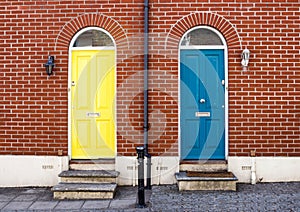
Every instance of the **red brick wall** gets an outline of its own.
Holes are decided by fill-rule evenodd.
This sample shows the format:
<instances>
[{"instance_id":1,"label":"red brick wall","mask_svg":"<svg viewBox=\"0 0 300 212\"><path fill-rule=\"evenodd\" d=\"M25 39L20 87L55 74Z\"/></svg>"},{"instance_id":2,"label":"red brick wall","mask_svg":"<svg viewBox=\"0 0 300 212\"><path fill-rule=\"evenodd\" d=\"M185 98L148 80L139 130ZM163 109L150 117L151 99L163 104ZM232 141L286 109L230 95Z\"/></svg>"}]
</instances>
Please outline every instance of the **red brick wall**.
<instances>
[{"instance_id":1,"label":"red brick wall","mask_svg":"<svg viewBox=\"0 0 300 212\"><path fill-rule=\"evenodd\" d=\"M183 2L178 0L150 0L150 29L149 118L150 122L149 139L150 152L154 155L178 155L178 43L184 32L197 25L207 25L217 28L224 36L228 44L229 68L229 156L249 156L250 150L255 150L258 156L300 156L300 13L298 0L259 0L248 3L239 0L233 1L228 0L202 1L198 3L192 0ZM143 76L143 1L132 0L110 1L95 0L77 1L66 0L62 1L18 1L2 0L0 6L0 154L55 155L62 149L67 156L68 140L68 45L73 35L82 28L89 26L99 26L111 33L117 44L117 146L119 155L135 155L134 147L143 143ZM243 72L240 63L240 53L246 47L252 51L248 71ZM47 77L43 65L50 54L55 56L55 75Z\"/></svg>"}]
</instances>

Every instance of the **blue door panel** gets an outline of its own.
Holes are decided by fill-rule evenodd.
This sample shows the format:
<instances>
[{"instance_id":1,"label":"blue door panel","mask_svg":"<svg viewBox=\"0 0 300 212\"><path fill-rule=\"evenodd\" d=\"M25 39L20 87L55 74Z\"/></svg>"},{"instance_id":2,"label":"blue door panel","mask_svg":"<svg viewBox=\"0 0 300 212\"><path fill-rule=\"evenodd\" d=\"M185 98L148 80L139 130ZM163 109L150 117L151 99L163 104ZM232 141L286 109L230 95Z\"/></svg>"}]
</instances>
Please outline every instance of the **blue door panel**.
<instances>
[{"instance_id":1,"label":"blue door panel","mask_svg":"<svg viewBox=\"0 0 300 212\"><path fill-rule=\"evenodd\" d=\"M180 91L181 99L180 103L181 137L181 159L225 159L225 119L224 121L225 103L224 86L222 83L225 77L224 72L224 54L223 50L181 50L180 55ZM204 117L197 117L195 112L205 112L211 115Z\"/></svg>"}]
</instances>

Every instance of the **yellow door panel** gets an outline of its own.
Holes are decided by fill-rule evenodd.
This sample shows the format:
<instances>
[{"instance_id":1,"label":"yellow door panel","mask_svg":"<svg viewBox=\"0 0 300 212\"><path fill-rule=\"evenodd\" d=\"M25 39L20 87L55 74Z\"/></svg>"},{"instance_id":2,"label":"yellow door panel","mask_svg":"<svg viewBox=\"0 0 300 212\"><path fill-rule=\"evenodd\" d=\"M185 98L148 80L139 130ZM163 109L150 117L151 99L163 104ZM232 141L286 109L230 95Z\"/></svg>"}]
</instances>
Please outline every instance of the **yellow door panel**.
<instances>
[{"instance_id":1,"label":"yellow door panel","mask_svg":"<svg viewBox=\"0 0 300 212\"><path fill-rule=\"evenodd\" d=\"M115 50L73 50L72 53L72 101L71 105L72 111L71 117L72 119L72 159L79 159L110 158L115 156L115 126L114 117L115 107L114 103L115 95Z\"/></svg>"}]
</instances>

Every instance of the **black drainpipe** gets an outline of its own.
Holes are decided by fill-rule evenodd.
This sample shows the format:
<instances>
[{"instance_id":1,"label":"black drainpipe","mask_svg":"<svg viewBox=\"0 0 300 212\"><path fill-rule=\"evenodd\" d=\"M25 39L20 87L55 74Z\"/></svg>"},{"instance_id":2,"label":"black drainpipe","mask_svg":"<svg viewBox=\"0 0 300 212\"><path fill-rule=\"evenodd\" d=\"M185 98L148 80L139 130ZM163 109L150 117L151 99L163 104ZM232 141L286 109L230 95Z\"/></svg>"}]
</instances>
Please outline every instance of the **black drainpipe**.
<instances>
[{"instance_id":1,"label":"black drainpipe","mask_svg":"<svg viewBox=\"0 0 300 212\"><path fill-rule=\"evenodd\" d=\"M149 128L148 117L148 58L149 50L148 46L149 20L149 4L148 0L144 0L144 126L143 124L144 132L144 143L145 155L147 158L147 180L146 189L151 189L151 156L148 151L148 132Z\"/></svg>"}]
</instances>

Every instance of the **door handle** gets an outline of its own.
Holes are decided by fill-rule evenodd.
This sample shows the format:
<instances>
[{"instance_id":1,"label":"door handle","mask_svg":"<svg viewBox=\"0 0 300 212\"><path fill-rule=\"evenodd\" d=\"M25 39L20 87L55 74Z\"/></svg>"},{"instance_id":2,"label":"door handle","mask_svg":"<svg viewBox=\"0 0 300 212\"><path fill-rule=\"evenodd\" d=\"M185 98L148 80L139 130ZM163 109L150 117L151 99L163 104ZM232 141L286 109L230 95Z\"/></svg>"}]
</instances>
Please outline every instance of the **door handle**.
<instances>
[{"instance_id":1,"label":"door handle","mask_svg":"<svg viewBox=\"0 0 300 212\"><path fill-rule=\"evenodd\" d=\"M200 103L205 103L207 101L204 99L200 99Z\"/></svg>"}]
</instances>

